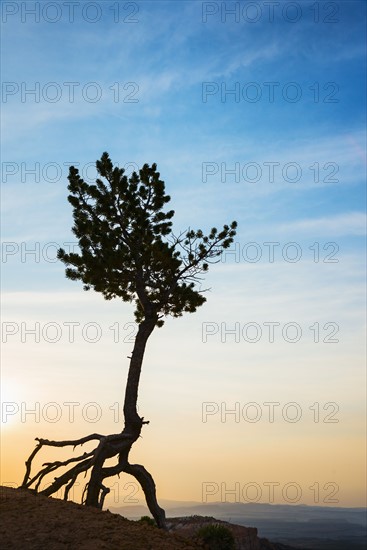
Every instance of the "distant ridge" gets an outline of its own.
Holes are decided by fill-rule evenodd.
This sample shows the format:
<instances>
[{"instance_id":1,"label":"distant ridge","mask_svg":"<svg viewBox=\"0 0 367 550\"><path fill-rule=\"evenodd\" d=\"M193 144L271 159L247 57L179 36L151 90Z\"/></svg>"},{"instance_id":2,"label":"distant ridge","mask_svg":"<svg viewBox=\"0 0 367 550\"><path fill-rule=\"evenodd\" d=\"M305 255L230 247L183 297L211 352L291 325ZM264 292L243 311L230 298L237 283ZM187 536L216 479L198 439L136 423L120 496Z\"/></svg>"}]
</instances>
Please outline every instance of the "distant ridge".
<instances>
[{"instance_id":1,"label":"distant ridge","mask_svg":"<svg viewBox=\"0 0 367 550\"><path fill-rule=\"evenodd\" d=\"M169 517L194 515L203 516L211 516L220 520L247 527L257 527L258 537L264 537L274 542L305 550L366 550L367 546L366 524L367 518L366 508L358 507L350 508L302 505L285 505L258 503L226 503L218 502L210 503L184 502L164 500L160 500ZM148 513L146 507L142 505L118 507L110 509L127 517L134 518Z\"/></svg>"},{"instance_id":2,"label":"distant ridge","mask_svg":"<svg viewBox=\"0 0 367 550\"><path fill-rule=\"evenodd\" d=\"M200 512L200 514L213 514L213 510L225 516L233 514L240 515L245 514L251 518L262 518L270 516L285 519L290 517L302 521L324 519L344 520L362 525L367 525L367 508L359 507L336 507L296 504L247 503L234 503L220 502L206 503L170 500L160 499L160 504L167 510L181 512L185 514L189 513L193 515ZM148 513L147 507L141 503L136 505L129 505L120 507L108 506L110 510L120 514L123 511L126 517L132 517L137 513Z\"/></svg>"}]
</instances>

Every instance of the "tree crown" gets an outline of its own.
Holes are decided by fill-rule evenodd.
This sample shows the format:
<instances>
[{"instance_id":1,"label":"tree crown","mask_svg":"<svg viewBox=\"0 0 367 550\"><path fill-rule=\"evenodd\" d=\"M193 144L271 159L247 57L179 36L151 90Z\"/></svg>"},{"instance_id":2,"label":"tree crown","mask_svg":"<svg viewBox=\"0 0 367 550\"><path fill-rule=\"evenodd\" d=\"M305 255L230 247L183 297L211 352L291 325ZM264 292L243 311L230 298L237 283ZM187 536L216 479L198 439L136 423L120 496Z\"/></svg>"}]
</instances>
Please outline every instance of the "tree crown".
<instances>
[{"instance_id":1,"label":"tree crown","mask_svg":"<svg viewBox=\"0 0 367 550\"><path fill-rule=\"evenodd\" d=\"M214 226L207 236L200 230L188 230L175 237L172 231L173 210L165 211L164 207L170 200L170 196L165 194L165 184L161 179L155 163L150 166L146 164L128 178L124 170L113 165L106 151L96 163L98 175L95 185L88 184L80 177L78 169L71 165L69 171L68 200L73 208L74 225L72 229L79 241L80 253L67 253L60 248L57 256L66 266L66 277L72 280L82 280L85 290L93 289L102 293L105 299L119 297L126 301L136 301L135 317L138 323L148 316L156 316L156 325L161 326L165 315L180 316L185 312L193 312L206 301L202 293L195 289L202 273L208 270L208 265L216 259L233 241L237 225L236 221L224 226L220 233Z\"/></svg>"}]
</instances>

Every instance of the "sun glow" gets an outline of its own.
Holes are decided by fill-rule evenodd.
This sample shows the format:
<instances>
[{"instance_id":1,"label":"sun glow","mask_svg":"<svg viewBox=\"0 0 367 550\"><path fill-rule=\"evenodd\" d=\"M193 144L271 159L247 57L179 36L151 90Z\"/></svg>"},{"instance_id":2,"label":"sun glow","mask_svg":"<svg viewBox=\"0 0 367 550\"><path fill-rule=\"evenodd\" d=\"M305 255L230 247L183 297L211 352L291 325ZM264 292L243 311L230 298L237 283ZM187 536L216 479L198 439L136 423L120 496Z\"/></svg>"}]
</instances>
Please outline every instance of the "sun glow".
<instances>
[{"instance_id":1,"label":"sun glow","mask_svg":"<svg viewBox=\"0 0 367 550\"><path fill-rule=\"evenodd\" d=\"M21 415L22 405L22 399L23 393L21 385L14 379L3 376L1 384L1 429L5 429L15 425L15 423L19 421L19 415Z\"/></svg>"}]
</instances>

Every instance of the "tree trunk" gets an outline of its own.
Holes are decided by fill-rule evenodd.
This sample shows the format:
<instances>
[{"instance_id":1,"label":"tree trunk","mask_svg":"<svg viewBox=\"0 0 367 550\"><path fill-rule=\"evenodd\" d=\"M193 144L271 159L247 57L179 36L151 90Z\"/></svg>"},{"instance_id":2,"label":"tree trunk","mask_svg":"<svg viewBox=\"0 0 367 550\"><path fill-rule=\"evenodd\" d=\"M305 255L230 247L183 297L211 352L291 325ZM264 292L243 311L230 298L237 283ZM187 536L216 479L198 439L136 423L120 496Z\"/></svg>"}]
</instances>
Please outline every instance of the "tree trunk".
<instances>
[{"instance_id":1,"label":"tree trunk","mask_svg":"<svg viewBox=\"0 0 367 550\"><path fill-rule=\"evenodd\" d=\"M159 528L165 528L165 511L159 507L156 496L155 484L152 476L142 465L129 463L128 458L130 450L133 444L139 437L144 423L143 418L138 415L137 408L138 389L142 364L147 341L156 324L157 315L147 316L140 325L135 341L130 363L125 393L124 408L125 427L121 434L124 438L118 447L119 463L115 468L103 468L103 464L106 459L117 454L117 450L110 454L103 441L101 444L101 452L96 456L87 490L86 505L99 507L103 502L106 488L102 484L103 479L122 471L133 475L141 485L146 499L147 505ZM102 501L99 495L102 489Z\"/></svg>"},{"instance_id":2,"label":"tree trunk","mask_svg":"<svg viewBox=\"0 0 367 550\"><path fill-rule=\"evenodd\" d=\"M139 327L135 341L130 363L125 393L124 407L125 427L124 431L134 436L137 432L137 437L139 437L143 421L139 416L137 412L137 405L138 389L142 364L147 341L156 324L157 316L146 317Z\"/></svg>"},{"instance_id":3,"label":"tree trunk","mask_svg":"<svg viewBox=\"0 0 367 550\"><path fill-rule=\"evenodd\" d=\"M102 508L106 494L111 490L103 484L104 479L125 472L135 477L140 484L144 493L148 507L156 522L158 527L166 529L165 512L157 503L155 483L152 476L142 465L129 463L128 458L133 443L139 438L143 424L147 423L137 412L138 389L142 364L147 341L155 326L158 318L154 312L145 317L144 321L140 324L135 341L130 363L125 394L124 407L125 426L122 432L106 436L98 434L93 434L77 440L55 441L36 438L38 444L26 462L26 472L22 486L29 489L35 484L35 491L37 492L44 477L61 468L75 463L75 465L57 477L53 481L46 489L40 490L40 493L50 496L65 486L64 499L66 499L78 476L91 470L90 478L83 492L83 502L87 505ZM35 476L31 477L31 466L34 458L43 446L61 447L83 445L86 441L98 440L98 445L94 450L74 458L70 458L64 461L57 461L43 464L42 468ZM118 460L116 466L104 467L105 461L114 457Z\"/></svg>"}]
</instances>

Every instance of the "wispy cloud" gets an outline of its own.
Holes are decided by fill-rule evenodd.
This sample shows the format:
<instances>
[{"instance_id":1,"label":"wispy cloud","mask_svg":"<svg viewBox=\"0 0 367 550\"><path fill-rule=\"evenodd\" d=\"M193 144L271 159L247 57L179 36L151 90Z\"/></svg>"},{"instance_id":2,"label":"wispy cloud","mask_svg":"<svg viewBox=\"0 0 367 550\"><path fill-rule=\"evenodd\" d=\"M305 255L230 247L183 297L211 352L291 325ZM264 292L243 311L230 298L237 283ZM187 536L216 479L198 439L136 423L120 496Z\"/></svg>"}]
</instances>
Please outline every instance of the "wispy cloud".
<instances>
[{"instance_id":1,"label":"wispy cloud","mask_svg":"<svg viewBox=\"0 0 367 550\"><path fill-rule=\"evenodd\" d=\"M321 234L329 237L348 236L361 236L366 235L367 223L367 218L365 213L361 212L352 212L343 214L320 218L314 218L304 219L293 222L280 225L278 230L285 232L297 231L297 233L310 234Z\"/></svg>"}]
</instances>

